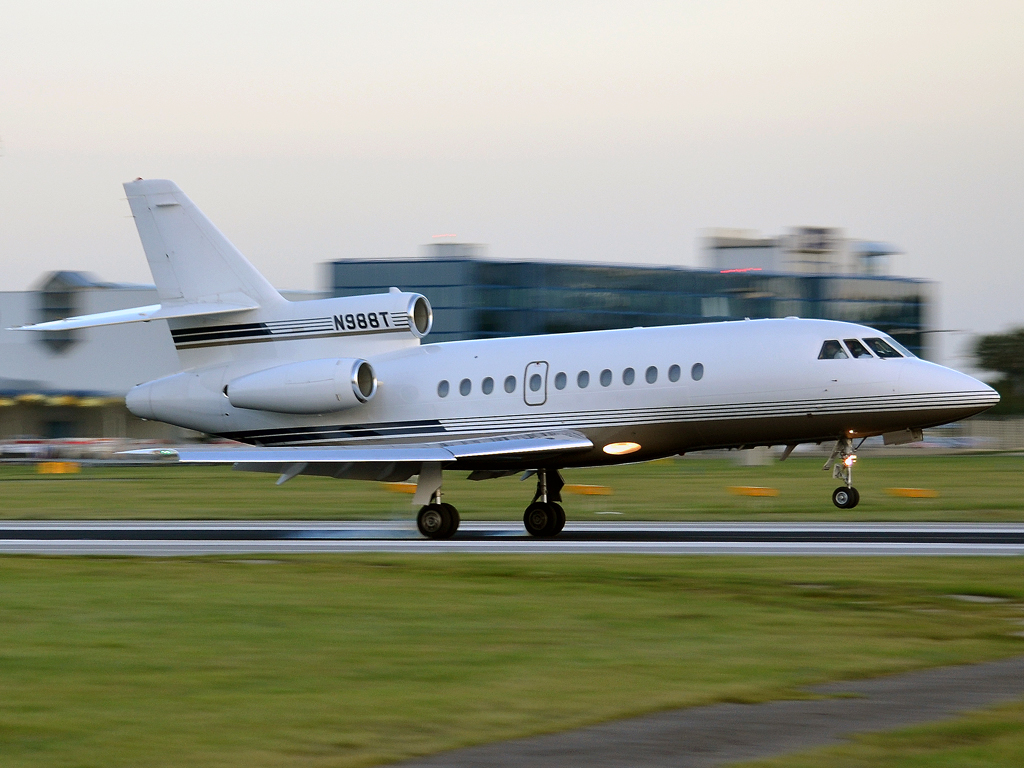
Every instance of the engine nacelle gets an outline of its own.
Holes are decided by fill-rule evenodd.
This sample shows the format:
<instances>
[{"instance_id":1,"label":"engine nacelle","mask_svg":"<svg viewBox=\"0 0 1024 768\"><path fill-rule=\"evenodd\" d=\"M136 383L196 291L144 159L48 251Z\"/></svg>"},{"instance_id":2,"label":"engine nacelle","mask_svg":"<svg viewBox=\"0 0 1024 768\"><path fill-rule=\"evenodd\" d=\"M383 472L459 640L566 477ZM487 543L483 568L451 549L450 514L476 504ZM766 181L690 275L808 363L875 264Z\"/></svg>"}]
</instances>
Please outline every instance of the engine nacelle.
<instances>
[{"instance_id":1,"label":"engine nacelle","mask_svg":"<svg viewBox=\"0 0 1024 768\"><path fill-rule=\"evenodd\" d=\"M298 414L321 413L339 411L365 403L374 397L377 387L377 380L372 367L367 361L360 359L343 358L339 359L322 359L290 363L239 377L226 385L225 392L231 405L246 409Z\"/></svg>"}]
</instances>

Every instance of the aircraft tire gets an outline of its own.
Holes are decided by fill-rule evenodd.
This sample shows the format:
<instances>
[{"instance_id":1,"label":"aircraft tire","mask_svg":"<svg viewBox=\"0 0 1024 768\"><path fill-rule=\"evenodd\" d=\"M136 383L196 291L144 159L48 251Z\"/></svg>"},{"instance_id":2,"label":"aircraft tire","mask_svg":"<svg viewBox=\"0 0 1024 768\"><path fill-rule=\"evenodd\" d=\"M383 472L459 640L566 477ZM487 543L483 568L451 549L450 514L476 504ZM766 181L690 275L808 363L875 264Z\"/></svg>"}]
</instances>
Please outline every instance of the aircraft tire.
<instances>
[{"instance_id":1,"label":"aircraft tire","mask_svg":"<svg viewBox=\"0 0 1024 768\"><path fill-rule=\"evenodd\" d=\"M459 527L461 520L460 516L457 510L453 505L446 503L441 503L439 506L447 513L448 523L443 534L438 538L450 538L455 534Z\"/></svg>"},{"instance_id":2,"label":"aircraft tire","mask_svg":"<svg viewBox=\"0 0 1024 768\"><path fill-rule=\"evenodd\" d=\"M553 527L553 523L557 521L557 515L551 505L543 502L533 502L526 510L524 514L524 526L529 534L536 537L544 537L554 535L550 532Z\"/></svg>"},{"instance_id":3,"label":"aircraft tire","mask_svg":"<svg viewBox=\"0 0 1024 768\"><path fill-rule=\"evenodd\" d=\"M434 539L445 538L445 532L451 523L451 515L439 505L429 504L421 508L417 517L417 526L419 531L424 537Z\"/></svg>"},{"instance_id":4,"label":"aircraft tire","mask_svg":"<svg viewBox=\"0 0 1024 768\"><path fill-rule=\"evenodd\" d=\"M555 520L550 535L554 536L560 533L564 528L566 521L566 516L563 508L558 503L552 503L549 505L553 508L555 515Z\"/></svg>"},{"instance_id":5,"label":"aircraft tire","mask_svg":"<svg viewBox=\"0 0 1024 768\"><path fill-rule=\"evenodd\" d=\"M840 486L833 491L832 499L835 506L841 509L852 509L859 503L859 492L854 488L850 487Z\"/></svg>"}]
</instances>

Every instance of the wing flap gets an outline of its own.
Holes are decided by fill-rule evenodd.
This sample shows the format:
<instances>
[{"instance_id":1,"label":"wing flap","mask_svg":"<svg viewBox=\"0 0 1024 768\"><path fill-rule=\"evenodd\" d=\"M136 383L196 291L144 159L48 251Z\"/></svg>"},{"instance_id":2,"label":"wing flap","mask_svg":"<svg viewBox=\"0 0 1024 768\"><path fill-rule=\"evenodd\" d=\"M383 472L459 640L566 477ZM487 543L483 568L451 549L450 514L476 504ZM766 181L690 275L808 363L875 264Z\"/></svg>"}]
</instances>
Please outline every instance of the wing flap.
<instances>
[{"instance_id":1,"label":"wing flap","mask_svg":"<svg viewBox=\"0 0 1024 768\"><path fill-rule=\"evenodd\" d=\"M429 443L355 446L220 447L143 450L126 452L135 455L149 455L185 463L283 466L303 463L311 465L328 464L369 464L434 462L446 464L460 461L503 460L507 461L524 460L534 456L586 450L593 447L592 442L580 433L569 431L496 436L473 440Z\"/></svg>"}]
</instances>

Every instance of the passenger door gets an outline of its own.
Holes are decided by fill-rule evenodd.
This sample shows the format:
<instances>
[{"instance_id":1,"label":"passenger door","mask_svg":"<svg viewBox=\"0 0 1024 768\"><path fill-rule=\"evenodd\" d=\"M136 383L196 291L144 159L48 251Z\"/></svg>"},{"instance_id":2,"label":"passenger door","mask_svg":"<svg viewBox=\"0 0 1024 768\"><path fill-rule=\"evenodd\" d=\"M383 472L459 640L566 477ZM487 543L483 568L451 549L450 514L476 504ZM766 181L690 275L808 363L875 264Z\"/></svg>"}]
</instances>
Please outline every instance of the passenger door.
<instances>
[{"instance_id":1,"label":"passenger door","mask_svg":"<svg viewBox=\"0 0 1024 768\"><path fill-rule=\"evenodd\" d=\"M547 386L548 362L538 361L529 363L526 368L524 376L524 399L527 405L535 406L542 405L546 402Z\"/></svg>"}]
</instances>

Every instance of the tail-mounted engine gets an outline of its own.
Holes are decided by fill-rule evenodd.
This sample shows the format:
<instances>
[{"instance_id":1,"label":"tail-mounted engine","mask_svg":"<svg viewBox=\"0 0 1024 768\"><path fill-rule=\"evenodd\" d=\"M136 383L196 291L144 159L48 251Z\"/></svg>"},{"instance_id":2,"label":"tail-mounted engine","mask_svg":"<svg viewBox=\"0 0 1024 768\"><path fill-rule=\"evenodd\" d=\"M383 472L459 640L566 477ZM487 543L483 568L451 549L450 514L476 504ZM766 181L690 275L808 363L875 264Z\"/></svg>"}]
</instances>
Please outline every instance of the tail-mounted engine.
<instances>
[{"instance_id":1,"label":"tail-mounted engine","mask_svg":"<svg viewBox=\"0 0 1024 768\"><path fill-rule=\"evenodd\" d=\"M231 404L238 408L296 414L327 413L343 410L368 402L376 394L377 380L372 367L367 361L360 359L343 358L305 361L278 366L234 379L225 387L224 392Z\"/></svg>"},{"instance_id":2,"label":"tail-mounted engine","mask_svg":"<svg viewBox=\"0 0 1024 768\"><path fill-rule=\"evenodd\" d=\"M428 300L420 294L400 292L393 288L391 293L344 297L329 300L331 308L334 333L349 335L376 334L398 331L406 331L416 338L422 338L430 332L433 320L432 309Z\"/></svg>"}]
</instances>

